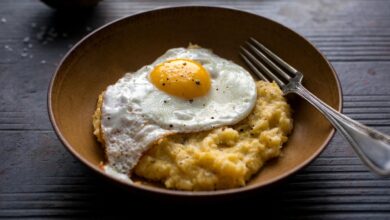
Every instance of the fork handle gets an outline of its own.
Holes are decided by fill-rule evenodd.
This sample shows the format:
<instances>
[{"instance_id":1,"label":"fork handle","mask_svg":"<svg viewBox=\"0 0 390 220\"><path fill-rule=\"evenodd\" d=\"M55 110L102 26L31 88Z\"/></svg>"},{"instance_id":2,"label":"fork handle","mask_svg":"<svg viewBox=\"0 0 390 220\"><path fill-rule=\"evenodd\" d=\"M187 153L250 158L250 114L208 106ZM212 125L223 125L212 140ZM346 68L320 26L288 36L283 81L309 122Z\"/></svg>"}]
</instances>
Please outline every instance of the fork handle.
<instances>
[{"instance_id":1,"label":"fork handle","mask_svg":"<svg viewBox=\"0 0 390 220\"><path fill-rule=\"evenodd\" d=\"M340 131L353 147L359 156L368 167L376 173L383 176L390 176L390 137L374 129L368 127L338 112L318 98L300 84L294 90L290 91L299 95L302 97L318 109L331 123L338 131Z\"/></svg>"}]
</instances>

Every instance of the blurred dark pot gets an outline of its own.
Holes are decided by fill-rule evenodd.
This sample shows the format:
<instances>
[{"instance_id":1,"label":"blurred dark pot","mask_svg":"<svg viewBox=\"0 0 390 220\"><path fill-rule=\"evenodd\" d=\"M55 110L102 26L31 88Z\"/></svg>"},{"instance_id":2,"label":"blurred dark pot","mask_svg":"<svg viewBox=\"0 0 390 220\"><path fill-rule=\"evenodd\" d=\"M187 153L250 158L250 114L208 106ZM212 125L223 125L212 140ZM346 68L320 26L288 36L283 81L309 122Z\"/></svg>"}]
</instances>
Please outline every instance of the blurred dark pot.
<instances>
[{"instance_id":1,"label":"blurred dark pot","mask_svg":"<svg viewBox=\"0 0 390 220\"><path fill-rule=\"evenodd\" d=\"M61 10L72 9L84 9L92 7L97 5L101 0L40 0L49 6L53 8Z\"/></svg>"}]
</instances>

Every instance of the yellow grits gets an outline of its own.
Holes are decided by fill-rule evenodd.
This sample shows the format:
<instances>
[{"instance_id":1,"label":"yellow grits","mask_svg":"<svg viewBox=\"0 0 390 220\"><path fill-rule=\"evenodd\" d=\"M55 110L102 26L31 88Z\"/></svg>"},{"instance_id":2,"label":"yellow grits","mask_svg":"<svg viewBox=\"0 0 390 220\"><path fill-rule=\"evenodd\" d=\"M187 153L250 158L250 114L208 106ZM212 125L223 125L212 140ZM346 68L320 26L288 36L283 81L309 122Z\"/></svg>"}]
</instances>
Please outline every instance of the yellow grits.
<instances>
[{"instance_id":1,"label":"yellow grits","mask_svg":"<svg viewBox=\"0 0 390 220\"><path fill-rule=\"evenodd\" d=\"M287 140L287 136L292 130L291 110L278 86L274 83L257 81L257 98L256 105L248 117L236 125L223 127L203 132L187 134L175 134L162 138L143 155L133 171L137 175L151 181L157 181L163 183L167 188L183 190L210 190L231 188L244 186L253 174L257 173L267 160L280 156L282 146ZM95 113L93 117L94 132L99 142L105 143L100 129L101 117L102 95L100 95Z\"/></svg>"}]
</instances>

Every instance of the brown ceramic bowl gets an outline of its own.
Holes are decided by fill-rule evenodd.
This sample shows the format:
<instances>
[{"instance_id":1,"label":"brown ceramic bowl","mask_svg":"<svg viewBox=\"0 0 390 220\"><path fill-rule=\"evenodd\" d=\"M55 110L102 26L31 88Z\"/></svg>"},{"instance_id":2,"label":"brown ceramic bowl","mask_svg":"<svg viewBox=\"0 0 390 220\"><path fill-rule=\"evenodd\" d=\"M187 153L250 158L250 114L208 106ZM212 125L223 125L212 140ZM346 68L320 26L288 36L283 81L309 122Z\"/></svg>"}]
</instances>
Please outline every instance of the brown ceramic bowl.
<instances>
[{"instance_id":1,"label":"brown ceramic bowl","mask_svg":"<svg viewBox=\"0 0 390 220\"><path fill-rule=\"evenodd\" d=\"M151 62L170 48L187 46L191 42L213 50L217 54L246 67L238 55L240 45L250 37L254 37L274 51L304 74L304 85L317 96L334 108L340 110L342 99L340 85L336 75L330 64L312 44L293 31L275 22L263 17L245 12L230 9L210 7L177 7L151 11L123 18L106 25L87 36L70 51L59 66L51 82L48 99L50 117L56 132L68 150L90 168L116 182L120 182L103 173L99 168L99 163L104 160L103 153L92 132L92 115L95 109L98 95L109 85L115 82L127 72L134 71ZM290 100L294 112L294 130L283 150L282 156L267 165L244 187L226 190L198 192L175 191L148 184L134 184L120 183L131 189L172 195L193 196L210 196L243 192L266 186L284 178L302 168L315 158L325 147L334 133L333 129L324 117L306 102L297 97Z\"/></svg>"}]
</instances>

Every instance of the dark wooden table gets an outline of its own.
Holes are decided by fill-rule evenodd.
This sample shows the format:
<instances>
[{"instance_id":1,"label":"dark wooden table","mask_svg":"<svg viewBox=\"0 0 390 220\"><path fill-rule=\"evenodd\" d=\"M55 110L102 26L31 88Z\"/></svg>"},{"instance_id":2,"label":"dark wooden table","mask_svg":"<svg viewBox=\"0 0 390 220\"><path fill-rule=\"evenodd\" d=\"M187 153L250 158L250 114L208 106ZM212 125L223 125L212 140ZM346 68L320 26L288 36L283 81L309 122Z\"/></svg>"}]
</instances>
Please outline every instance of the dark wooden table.
<instances>
[{"instance_id":1,"label":"dark wooden table","mask_svg":"<svg viewBox=\"0 0 390 220\"><path fill-rule=\"evenodd\" d=\"M381 178L369 172L346 141L337 133L322 155L306 168L275 187L243 197L206 203L174 202L167 198L161 200L130 193L106 182L75 159L61 144L52 129L47 112L47 90L50 79L59 61L71 46L90 31L116 18L164 6L199 4L233 7L268 17L289 27L311 40L327 57L335 68L341 81L344 95L344 113L355 119L389 134L390 130L390 1L380 0L312 1L308 0L296 1L195 1L105 0L93 10L79 15L72 13L61 14L47 7L37 0L0 0L0 217L26 218L31 217L107 217L113 215L131 215L145 207L150 209L158 206L167 208L164 217L179 209L187 209L191 216L212 209L225 213L238 209L257 214L272 214L283 218L348 219L390 219L390 178Z\"/></svg>"}]
</instances>

